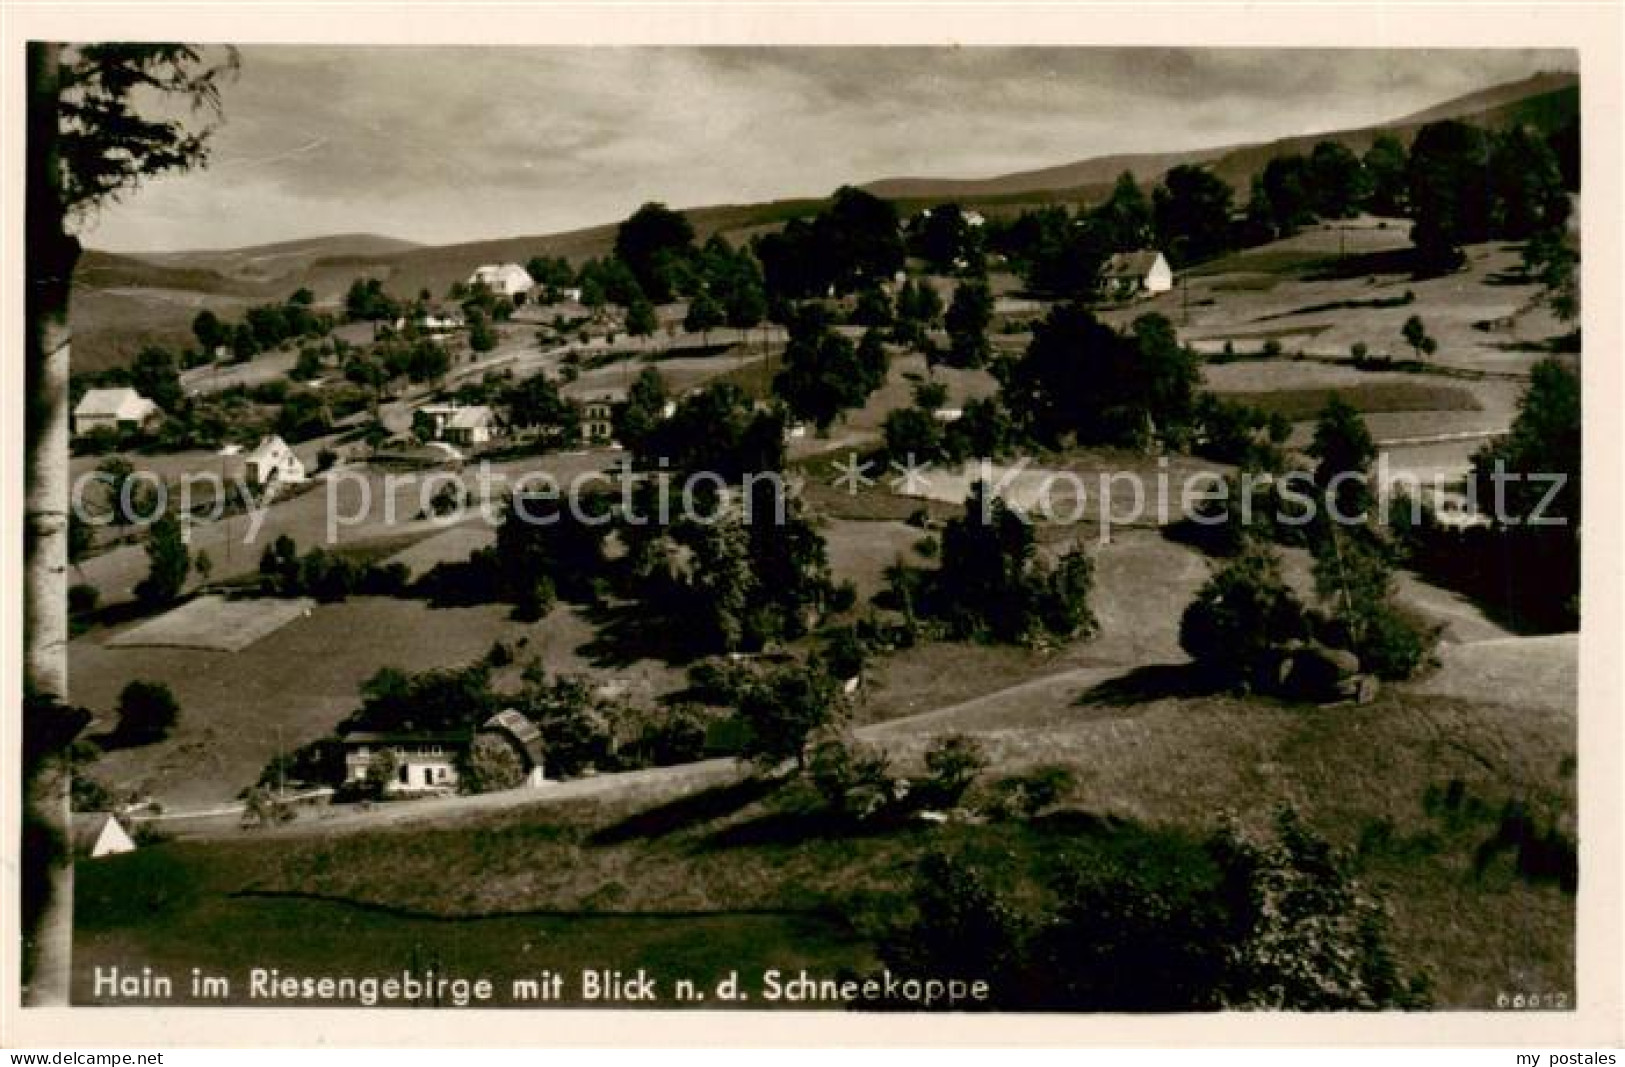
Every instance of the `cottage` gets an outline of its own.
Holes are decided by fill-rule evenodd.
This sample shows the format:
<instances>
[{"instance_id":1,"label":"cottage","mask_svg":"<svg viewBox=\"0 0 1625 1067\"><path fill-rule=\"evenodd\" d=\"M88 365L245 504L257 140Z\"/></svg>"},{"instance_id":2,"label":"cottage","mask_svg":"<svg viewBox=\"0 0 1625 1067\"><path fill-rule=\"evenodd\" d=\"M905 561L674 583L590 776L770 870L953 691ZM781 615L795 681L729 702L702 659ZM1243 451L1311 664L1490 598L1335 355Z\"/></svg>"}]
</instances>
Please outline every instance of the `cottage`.
<instances>
[{"instance_id":1,"label":"cottage","mask_svg":"<svg viewBox=\"0 0 1625 1067\"><path fill-rule=\"evenodd\" d=\"M134 388L97 388L88 390L73 411L73 426L75 435L84 435L97 430L127 431L141 429L158 416L159 409L156 403L142 396Z\"/></svg>"},{"instance_id":2,"label":"cottage","mask_svg":"<svg viewBox=\"0 0 1625 1067\"><path fill-rule=\"evenodd\" d=\"M306 471L303 463L289 445L278 435L273 434L263 438L256 447L244 460L245 474L251 483L260 486L268 486L274 483L287 484L302 482L306 476Z\"/></svg>"},{"instance_id":3,"label":"cottage","mask_svg":"<svg viewBox=\"0 0 1625 1067\"><path fill-rule=\"evenodd\" d=\"M487 444L496 436L498 425L493 409L485 405L474 405L457 410L446 423L443 436L448 443L466 447Z\"/></svg>"},{"instance_id":4,"label":"cottage","mask_svg":"<svg viewBox=\"0 0 1625 1067\"><path fill-rule=\"evenodd\" d=\"M516 263L482 265L475 270L468 280L468 285L484 284L494 292L511 298L528 293L535 285L533 278L523 267Z\"/></svg>"},{"instance_id":5,"label":"cottage","mask_svg":"<svg viewBox=\"0 0 1625 1067\"><path fill-rule=\"evenodd\" d=\"M1125 299L1144 294L1156 294L1170 291L1173 284L1172 271L1165 257L1156 250L1114 253L1103 265L1100 276L1100 287L1103 295L1110 298Z\"/></svg>"},{"instance_id":6,"label":"cottage","mask_svg":"<svg viewBox=\"0 0 1625 1067\"><path fill-rule=\"evenodd\" d=\"M430 404L418 409L414 416L414 432L421 438L466 447L487 444L497 435L498 421L493 409L485 405Z\"/></svg>"},{"instance_id":7,"label":"cottage","mask_svg":"<svg viewBox=\"0 0 1625 1067\"><path fill-rule=\"evenodd\" d=\"M545 784L542 739L539 729L522 712L509 708L492 715L476 729L429 731L353 731L340 737L345 750L346 780L356 783L367 782L375 762L387 753L392 765L383 791L393 794L456 791L460 778L460 768L477 738L492 738L510 747L520 763L525 788Z\"/></svg>"},{"instance_id":8,"label":"cottage","mask_svg":"<svg viewBox=\"0 0 1625 1067\"><path fill-rule=\"evenodd\" d=\"M298 483L305 480L306 472L303 463L281 437L273 434L262 439L245 461L245 473L250 484L259 487Z\"/></svg>"},{"instance_id":9,"label":"cottage","mask_svg":"<svg viewBox=\"0 0 1625 1067\"><path fill-rule=\"evenodd\" d=\"M136 849L136 843L115 816L108 812L74 813L71 824L74 852L76 857L84 859L97 859L105 856L130 852Z\"/></svg>"}]
</instances>

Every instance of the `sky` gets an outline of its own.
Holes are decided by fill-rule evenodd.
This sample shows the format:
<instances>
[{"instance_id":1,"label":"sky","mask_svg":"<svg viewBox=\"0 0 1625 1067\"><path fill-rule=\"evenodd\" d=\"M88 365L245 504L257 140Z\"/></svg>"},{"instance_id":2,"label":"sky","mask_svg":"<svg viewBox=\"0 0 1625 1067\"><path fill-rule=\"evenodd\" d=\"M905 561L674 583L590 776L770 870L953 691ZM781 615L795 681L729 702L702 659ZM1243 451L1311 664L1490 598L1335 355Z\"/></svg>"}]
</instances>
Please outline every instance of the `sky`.
<instances>
[{"instance_id":1,"label":"sky","mask_svg":"<svg viewBox=\"0 0 1625 1067\"><path fill-rule=\"evenodd\" d=\"M894 177L987 177L1114 153L1194 149L1361 126L1400 117L1459 95L1547 70L1576 69L1573 52L1530 50L1303 50L948 48L313 47L245 46L239 75L223 91L224 122L215 132L207 168L150 182L86 222L82 235L90 247L119 251L229 248L326 234L368 232L432 244L562 231L618 220L651 199L684 208L826 194L841 185Z\"/></svg>"}]
</instances>

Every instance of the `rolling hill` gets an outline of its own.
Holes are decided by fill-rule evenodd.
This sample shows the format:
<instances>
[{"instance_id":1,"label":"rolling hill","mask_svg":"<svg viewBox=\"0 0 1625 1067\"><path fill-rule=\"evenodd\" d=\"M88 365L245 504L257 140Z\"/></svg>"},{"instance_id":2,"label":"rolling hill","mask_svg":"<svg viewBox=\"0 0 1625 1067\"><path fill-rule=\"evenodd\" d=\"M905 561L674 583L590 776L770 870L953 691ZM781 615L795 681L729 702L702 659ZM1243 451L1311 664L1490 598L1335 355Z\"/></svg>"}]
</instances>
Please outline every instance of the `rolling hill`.
<instances>
[{"instance_id":1,"label":"rolling hill","mask_svg":"<svg viewBox=\"0 0 1625 1067\"><path fill-rule=\"evenodd\" d=\"M429 247L374 234L343 234L237 249L128 254L88 251L76 272L79 291L72 308L75 370L88 371L128 362L144 344L190 344L189 323L202 306L233 314L246 303L284 298L300 286L312 289L320 303L336 304L355 277L378 277L396 294L441 293L482 262L520 260L543 254L581 260L610 251L617 225L611 223L564 232ZM886 178L863 187L895 201L904 213L949 199L999 215L1047 203L1087 204L1098 200L1124 170L1147 184L1181 163L1205 165L1241 191L1274 155L1308 151L1317 140L1335 140L1359 152L1384 133L1408 142L1425 123L1451 117L1494 128L1522 122L1550 131L1575 120L1579 112L1578 75L1556 71L1479 91L1385 124L1358 129L1314 133L1275 141L1165 153L1096 156L1057 166L987 178ZM796 198L754 204L706 206L684 209L701 240L718 233L737 243L819 209L822 198Z\"/></svg>"}]
</instances>

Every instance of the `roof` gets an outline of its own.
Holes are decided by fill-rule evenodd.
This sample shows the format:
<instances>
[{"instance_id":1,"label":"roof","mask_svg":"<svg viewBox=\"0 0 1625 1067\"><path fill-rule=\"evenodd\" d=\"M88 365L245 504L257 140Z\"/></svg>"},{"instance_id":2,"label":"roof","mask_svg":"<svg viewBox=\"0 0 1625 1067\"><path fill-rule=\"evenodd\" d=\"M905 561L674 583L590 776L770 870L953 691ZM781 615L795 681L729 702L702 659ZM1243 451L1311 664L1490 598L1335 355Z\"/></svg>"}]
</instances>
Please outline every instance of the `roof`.
<instances>
[{"instance_id":1,"label":"roof","mask_svg":"<svg viewBox=\"0 0 1625 1067\"><path fill-rule=\"evenodd\" d=\"M87 855L92 852L110 821L116 822L114 814L104 811L95 812L73 813L71 824L72 845L75 852ZM124 832L121 824L119 832Z\"/></svg>"},{"instance_id":2,"label":"roof","mask_svg":"<svg viewBox=\"0 0 1625 1067\"><path fill-rule=\"evenodd\" d=\"M447 424L448 428L468 429L491 424L496 419L490 406L480 405L474 405L454 410Z\"/></svg>"},{"instance_id":3,"label":"roof","mask_svg":"<svg viewBox=\"0 0 1625 1067\"><path fill-rule=\"evenodd\" d=\"M1103 275L1109 277L1143 277L1150 272L1161 257L1161 253L1155 250L1140 250L1131 252L1121 252L1113 254L1102 268Z\"/></svg>"},{"instance_id":4,"label":"roof","mask_svg":"<svg viewBox=\"0 0 1625 1067\"><path fill-rule=\"evenodd\" d=\"M541 766L544 747L541 733L532 721L515 709L507 708L492 715L481 727L481 731L500 731L509 735L523 750L533 766Z\"/></svg>"},{"instance_id":5,"label":"roof","mask_svg":"<svg viewBox=\"0 0 1625 1067\"><path fill-rule=\"evenodd\" d=\"M87 391L75 408L75 415L90 415L117 416L123 414L130 405L151 406L152 402L141 396L135 389L127 387L94 388Z\"/></svg>"},{"instance_id":6,"label":"roof","mask_svg":"<svg viewBox=\"0 0 1625 1067\"><path fill-rule=\"evenodd\" d=\"M354 731L341 735L340 741L345 744L417 744L434 743L467 744L471 737L470 731L402 731Z\"/></svg>"},{"instance_id":7,"label":"roof","mask_svg":"<svg viewBox=\"0 0 1625 1067\"><path fill-rule=\"evenodd\" d=\"M499 264L484 264L476 268L473 274L474 279L485 280L493 277L502 278L511 278L522 275L529 286L535 284L528 272L519 264L510 262Z\"/></svg>"},{"instance_id":8,"label":"roof","mask_svg":"<svg viewBox=\"0 0 1625 1067\"><path fill-rule=\"evenodd\" d=\"M289 448L284 440L278 435L273 434L262 438L246 461L251 463L273 459L279 451L286 452Z\"/></svg>"}]
</instances>

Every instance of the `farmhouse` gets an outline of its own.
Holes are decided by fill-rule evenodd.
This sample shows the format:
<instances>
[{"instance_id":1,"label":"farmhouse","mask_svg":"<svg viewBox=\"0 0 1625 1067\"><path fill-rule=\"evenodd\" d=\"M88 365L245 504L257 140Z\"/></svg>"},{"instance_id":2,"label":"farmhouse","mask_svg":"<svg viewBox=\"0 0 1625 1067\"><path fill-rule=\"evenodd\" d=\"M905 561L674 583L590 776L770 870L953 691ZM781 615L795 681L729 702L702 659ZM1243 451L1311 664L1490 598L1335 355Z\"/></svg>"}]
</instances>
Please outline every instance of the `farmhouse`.
<instances>
[{"instance_id":1,"label":"farmhouse","mask_svg":"<svg viewBox=\"0 0 1625 1067\"><path fill-rule=\"evenodd\" d=\"M1146 294L1155 294L1169 291L1173 284L1172 271L1165 257L1155 249L1114 253L1101 268L1100 285L1103 296L1121 299Z\"/></svg>"},{"instance_id":2,"label":"farmhouse","mask_svg":"<svg viewBox=\"0 0 1625 1067\"><path fill-rule=\"evenodd\" d=\"M545 784L542 737L537 727L516 709L505 709L491 716L475 730L423 731L353 731L340 737L345 751L346 780L359 783L367 781L374 762L387 756L393 766L384 790L389 793L412 793L454 791L460 779L460 767L478 738L492 738L511 749L519 761L524 776L522 784L528 788Z\"/></svg>"},{"instance_id":3,"label":"farmhouse","mask_svg":"<svg viewBox=\"0 0 1625 1067\"><path fill-rule=\"evenodd\" d=\"M475 270L468 280L468 285L484 284L496 293L510 297L526 294L535 286L535 282L527 271L517 263L483 264Z\"/></svg>"},{"instance_id":4,"label":"farmhouse","mask_svg":"<svg viewBox=\"0 0 1625 1067\"><path fill-rule=\"evenodd\" d=\"M489 443L497 435L498 421L494 410L487 405L430 404L418 409L414 416L414 431L424 440L435 440L466 447Z\"/></svg>"},{"instance_id":5,"label":"farmhouse","mask_svg":"<svg viewBox=\"0 0 1625 1067\"><path fill-rule=\"evenodd\" d=\"M73 425L75 434L82 435L101 429L125 431L143 428L160 413L156 402L141 396L133 387L116 388L97 388L88 390L73 411Z\"/></svg>"},{"instance_id":6,"label":"farmhouse","mask_svg":"<svg viewBox=\"0 0 1625 1067\"><path fill-rule=\"evenodd\" d=\"M462 446L482 445L490 442L497 432L497 420L494 411L487 405L475 405L459 409L447 420L442 436L449 443Z\"/></svg>"},{"instance_id":7,"label":"farmhouse","mask_svg":"<svg viewBox=\"0 0 1625 1067\"><path fill-rule=\"evenodd\" d=\"M72 820L72 836L75 855L80 858L91 859L134 851L137 846L121 823L109 812L74 813Z\"/></svg>"},{"instance_id":8,"label":"farmhouse","mask_svg":"<svg viewBox=\"0 0 1625 1067\"><path fill-rule=\"evenodd\" d=\"M302 482L307 474L303 463L281 437L273 434L262 439L245 461L245 473L250 484L261 487Z\"/></svg>"}]
</instances>

